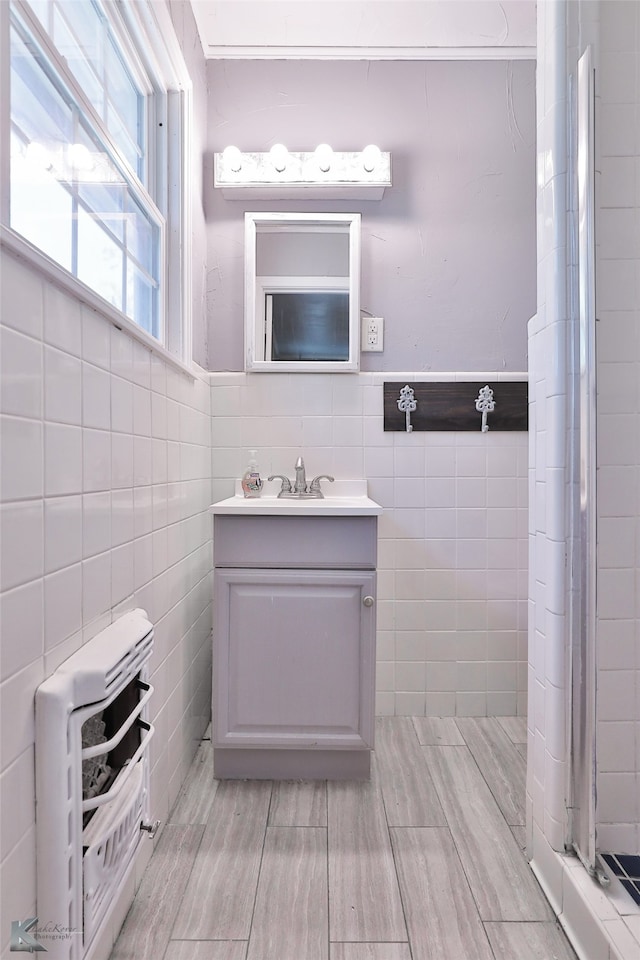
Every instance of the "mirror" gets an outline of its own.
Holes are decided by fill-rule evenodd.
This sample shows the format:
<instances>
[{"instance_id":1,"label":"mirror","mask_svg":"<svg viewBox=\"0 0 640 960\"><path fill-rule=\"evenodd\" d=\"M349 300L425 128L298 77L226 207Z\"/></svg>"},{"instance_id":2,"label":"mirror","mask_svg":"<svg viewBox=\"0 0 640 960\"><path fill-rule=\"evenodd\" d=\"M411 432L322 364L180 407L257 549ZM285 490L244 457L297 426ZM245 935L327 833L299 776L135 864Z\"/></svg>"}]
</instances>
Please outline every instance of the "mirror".
<instances>
[{"instance_id":1,"label":"mirror","mask_svg":"<svg viewBox=\"0 0 640 960\"><path fill-rule=\"evenodd\" d=\"M359 344L360 214L245 213L245 370L252 371L352 372L359 370Z\"/></svg>"}]
</instances>

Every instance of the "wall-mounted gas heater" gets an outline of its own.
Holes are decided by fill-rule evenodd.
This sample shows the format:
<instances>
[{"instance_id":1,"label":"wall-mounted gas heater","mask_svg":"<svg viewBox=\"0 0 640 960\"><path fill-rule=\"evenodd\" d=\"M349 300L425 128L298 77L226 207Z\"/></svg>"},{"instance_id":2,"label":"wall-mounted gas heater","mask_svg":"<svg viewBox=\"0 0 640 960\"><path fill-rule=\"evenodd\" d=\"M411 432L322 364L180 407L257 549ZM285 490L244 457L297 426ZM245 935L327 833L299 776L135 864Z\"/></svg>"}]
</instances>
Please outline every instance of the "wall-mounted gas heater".
<instances>
[{"instance_id":1,"label":"wall-mounted gas heater","mask_svg":"<svg viewBox=\"0 0 640 960\"><path fill-rule=\"evenodd\" d=\"M158 824L149 823L149 743L154 731L147 719L148 705L153 689L148 682L148 664L153 648L153 629L143 610L135 610L111 624L67 660L36 690L36 757L37 929L32 932L53 960L81 960L87 956L108 920L118 892L134 862L135 853L142 839L155 831Z\"/></svg>"}]
</instances>

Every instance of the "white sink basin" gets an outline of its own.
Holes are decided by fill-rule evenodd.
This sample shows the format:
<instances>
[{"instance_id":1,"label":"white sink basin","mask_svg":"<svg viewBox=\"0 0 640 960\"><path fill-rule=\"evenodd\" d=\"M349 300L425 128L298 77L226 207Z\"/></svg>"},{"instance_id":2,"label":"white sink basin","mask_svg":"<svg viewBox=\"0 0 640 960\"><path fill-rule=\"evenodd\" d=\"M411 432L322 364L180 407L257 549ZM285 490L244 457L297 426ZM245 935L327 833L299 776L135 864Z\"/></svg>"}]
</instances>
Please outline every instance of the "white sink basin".
<instances>
[{"instance_id":1,"label":"white sink basin","mask_svg":"<svg viewBox=\"0 0 640 960\"><path fill-rule=\"evenodd\" d=\"M277 498L280 487L280 479L270 483L266 481L260 498L245 498L241 489L240 482L236 481L236 492L234 496L213 504L209 508L210 512L217 515L274 515L293 516L297 515L314 516L371 516L380 515L383 511L382 506L368 497L366 480L337 480L332 483L322 480L323 499L311 499Z\"/></svg>"}]
</instances>

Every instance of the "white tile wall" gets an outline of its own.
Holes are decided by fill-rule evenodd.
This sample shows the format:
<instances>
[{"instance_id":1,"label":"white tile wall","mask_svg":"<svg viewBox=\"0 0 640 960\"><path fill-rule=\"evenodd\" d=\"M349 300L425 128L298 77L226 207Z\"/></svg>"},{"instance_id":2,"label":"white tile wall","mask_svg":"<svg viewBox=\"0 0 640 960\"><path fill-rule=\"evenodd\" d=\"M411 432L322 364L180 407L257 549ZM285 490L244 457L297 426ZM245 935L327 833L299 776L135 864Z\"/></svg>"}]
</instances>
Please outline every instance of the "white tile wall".
<instances>
[{"instance_id":1,"label":"white tile wall","mask_svg":"<svg viewBox=\"0 0 640 960\"><path fill-rule=\"evenodd\" d=\"M257 448L261 474L280 473L291 475L297 455L304 455L308 475L325 471L339 478L366 476L371 496L386 508L379 521L377 711L381 714L459 715L526 713L526 674L517 668L526 662L527 435L523 433L384 433L382 412L384 380L426 380L424 375L403 372L394 374L280 375L211 374L213 499L232 495L234 481L246 467L247 449ZM498 379L499 374L483 373L467 375L467 379ZM452 374L430 374L431 380L452 379Z\"/></svg>"},{"instance_id":2,"label":"white tile wall","mask_svg":"<svg viewBox=\"0 0 640 960\"><path fill-rule=\"evenodd\" d=\"M42 280L36 273L3 251L1 263L1 339L0 448L2 463L0 602L2 653L0 662L1 748L0 954L5 955L11 920L35 914L34 763L33 697L37 685L64 659L127 608L144 607L157 628L152 667L154 722L162 732L153 740L152 815L165 820L210 715L211 609L211 524L206 509L211 501L210 458L210 393L206 374L192 380L167 365L100 316Z\"/></svg>"},{"instance_id":3,"label":"white tile wall","mask_svg":"<svg viewBox=\"0 0 640 960\"><path fill-rule=\"evenodd\" d=\"M596 219L598 246L597 273L598 323L598 434L597 457L599 472L598 549L598 809L598 838L600 849L640 854L640 537L640 14L636 4L604 4L601 13L600 55L596 89L598 117L603 127L598 150L601 158Z\"/></svg>"},{"instance_id":4,"label":"white tile wall","mask_svg":"<svg viewBox=\"0 0 640 960\"><path fill-rule=\"evenodd\" d=\"M598 492L599 610L608 614L598 622L598 793L598 843L638 850L639 797L638 676L638 546L639 486L638 469L638 339L640 327L636 231L638 222L639 172L637 160L640 119L638 112L639 5L612 0L604 4L560 1L538 5L538 313L530 325L530 500L529 761L527 791L529 846L533 865L580 957L631 960L638 954L639 930L634 918L589 878L577 859L562 855L565 834L566 734L565 648L568 635L568 595L561 565L561 544L569 532L565 505L577 496L569 486L566 457L574 424L564 415L572 385L572 356L567 335L568 319L567 282L573 267L571 250L566 245L567 219L561 196L548 197L554 178L567 172L567 78L588 41L603 55L596 74L599 93L597 198L601 208L623 208L624 214L600 212L598 223L598 333L599 385ZM556 558L552 578L547 557ZM634 83L626 81L634 70Z\"/></svg>"}]
</instances>

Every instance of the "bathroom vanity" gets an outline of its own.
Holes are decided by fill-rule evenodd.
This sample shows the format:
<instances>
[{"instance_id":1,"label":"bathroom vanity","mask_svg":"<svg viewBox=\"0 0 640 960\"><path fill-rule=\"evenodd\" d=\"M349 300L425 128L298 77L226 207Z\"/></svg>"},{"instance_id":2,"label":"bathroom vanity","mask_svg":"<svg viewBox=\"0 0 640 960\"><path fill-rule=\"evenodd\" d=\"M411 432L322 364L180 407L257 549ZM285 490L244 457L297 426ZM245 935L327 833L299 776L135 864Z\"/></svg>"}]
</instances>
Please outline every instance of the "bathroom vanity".
<instances>
[{"instance_id":1,"label":"bathroom vanity","mask_svg":"<svg viewBox=\"0 0 640 960\"><path fill-rule=\"evenodd\" d=\"M337 481L324 499L311 500L279 499L274 494L251 500L237 495L210 507L214 517L214 682L213 709L214 774L219 778L297 778L366 779L369 775L374 726L375 667L375 598L377 519L383 508L367 497L365 481Z\"/></svg>"}]
</instances>

